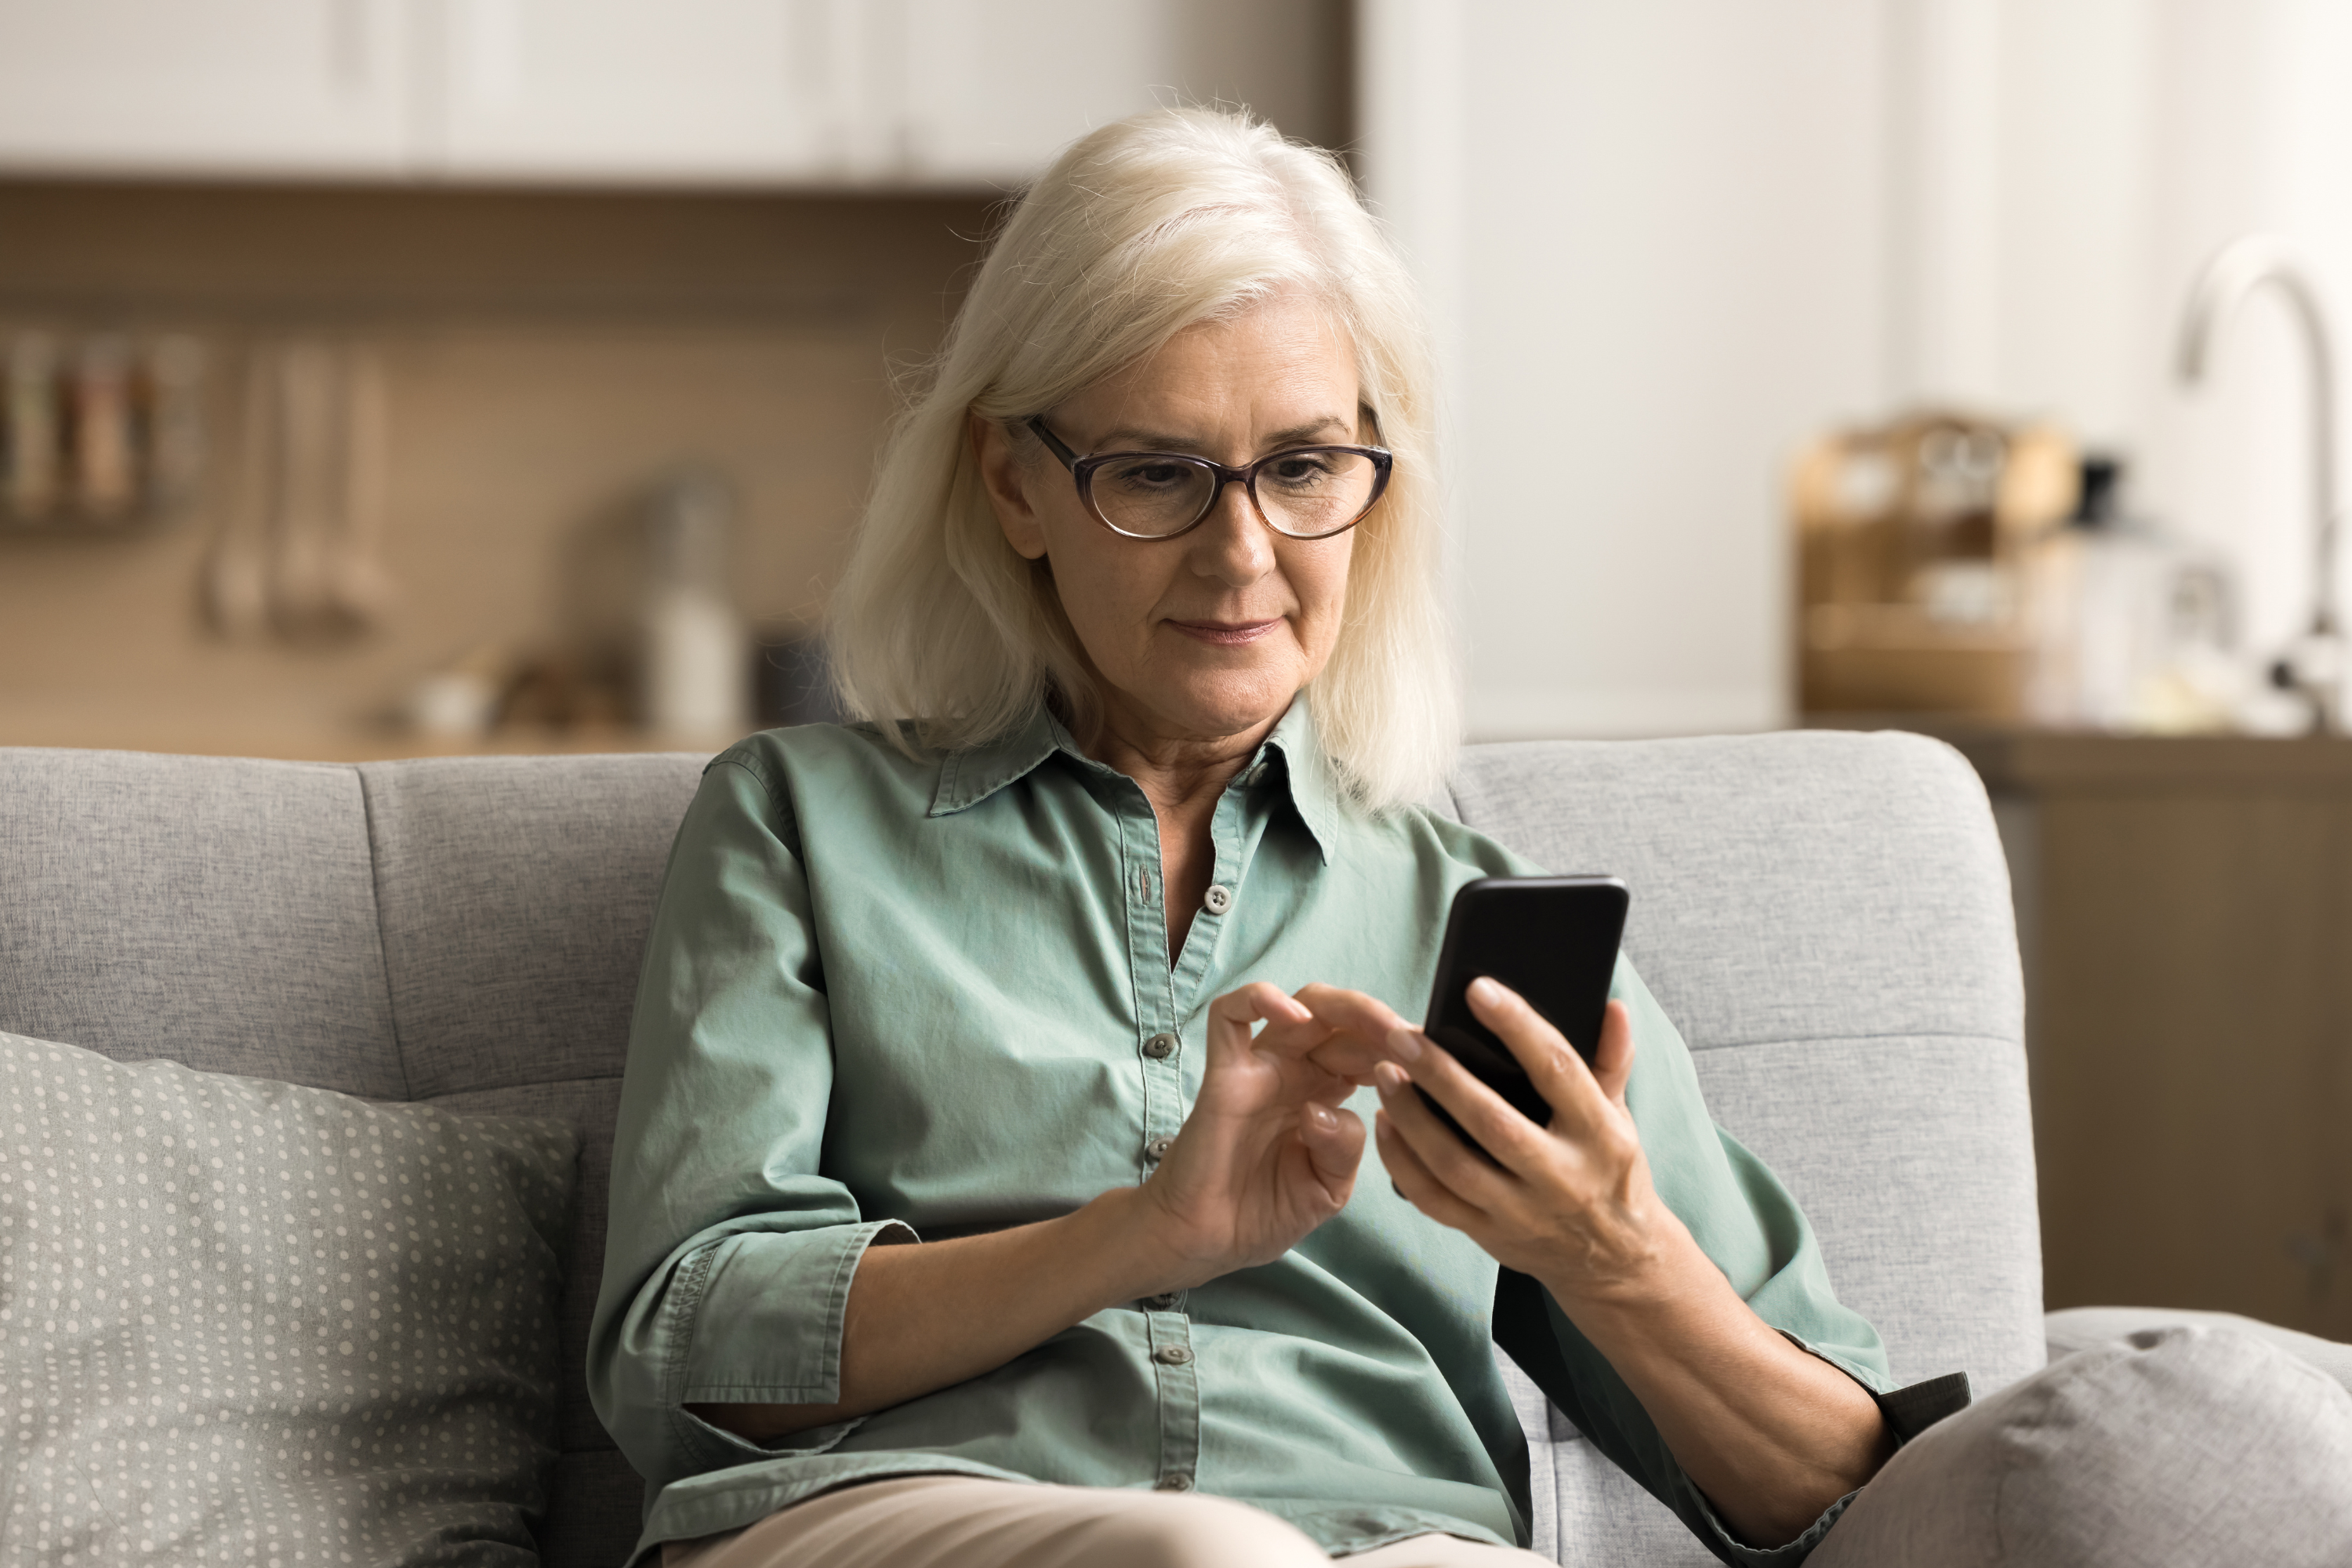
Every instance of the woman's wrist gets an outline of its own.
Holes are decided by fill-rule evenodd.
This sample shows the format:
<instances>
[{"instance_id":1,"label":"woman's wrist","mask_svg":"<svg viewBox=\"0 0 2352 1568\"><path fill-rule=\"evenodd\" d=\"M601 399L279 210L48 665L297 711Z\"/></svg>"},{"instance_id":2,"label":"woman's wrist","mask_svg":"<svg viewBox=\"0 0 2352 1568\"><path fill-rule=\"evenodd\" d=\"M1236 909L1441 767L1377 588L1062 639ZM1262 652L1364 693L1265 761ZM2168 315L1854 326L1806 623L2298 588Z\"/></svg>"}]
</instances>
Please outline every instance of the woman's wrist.
<instances>
[{"instance_id":1,"label":"woman's wrist","mask_svg":"<svg viewBox=\"0 0 2352 1568\"><path fill-rule=\"evenodd\" d=\"M1076 1225L1073 1246L1098 1261L1100 1307L1111 1307L1189 1288L1220 1272L1213 1268L1203 1272L1202 1264L1171 1241L1163 1212L1141 1185L1107 1190L1067 1217Z\"/></svg>"},{"instance_id":2,"label":"woman's wrist","mask_svg":"<svg viewBox=\"0 0 2352 1568\"><path fill-rule=\"evenodd\" d=\"M1621 1324L1637 1331L1670 1320L1675 1310L1727 1284L1679 1217L1660 1203L1635 1244L1609 1259L1605 1268L1581 1258L1536 1275L1571 1320L1591 1338L1609 1337L1611 1329Z\"/></svg>"}]
</instances>

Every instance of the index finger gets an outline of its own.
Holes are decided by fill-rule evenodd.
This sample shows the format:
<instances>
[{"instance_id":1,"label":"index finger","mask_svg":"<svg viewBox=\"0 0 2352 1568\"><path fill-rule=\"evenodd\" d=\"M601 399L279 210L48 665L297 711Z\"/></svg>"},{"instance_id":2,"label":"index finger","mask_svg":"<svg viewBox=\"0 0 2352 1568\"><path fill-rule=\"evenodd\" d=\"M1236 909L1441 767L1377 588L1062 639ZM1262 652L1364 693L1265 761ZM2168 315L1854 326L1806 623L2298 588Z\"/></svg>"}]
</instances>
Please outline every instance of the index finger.
<instances>
[{"instance_id":1,"label":"index finger","mask_svg":"<svg viewBox=\"0 0 2352 1568\"><path fill-rule=\"evenodd\" d=\"M1305 1047L1326 1069L1354 1079L1363 1079L1381 1061L1411 1062L1414 1052L1393 1037L1410 1029L1391 1007L1364 993L1318 983L1303 987L1295 997L1328 1033L1307 1042Z\"/></svg>"},{"instance_id":2,"label":"index finger","mask_svg":"<svg viewBox=\"0 0 2352 1568\"><path fill-rule=\"evenodd\" d=\"M1213 1039L1222 1031L1244 1042L1249 1038L1251 1025L1263 1019L1273 1025L1307 1022L1310 1016L1307 1009L1270 982L1254 982L1213 999L1209 1008Z\"/></svg>"}]
</instances>

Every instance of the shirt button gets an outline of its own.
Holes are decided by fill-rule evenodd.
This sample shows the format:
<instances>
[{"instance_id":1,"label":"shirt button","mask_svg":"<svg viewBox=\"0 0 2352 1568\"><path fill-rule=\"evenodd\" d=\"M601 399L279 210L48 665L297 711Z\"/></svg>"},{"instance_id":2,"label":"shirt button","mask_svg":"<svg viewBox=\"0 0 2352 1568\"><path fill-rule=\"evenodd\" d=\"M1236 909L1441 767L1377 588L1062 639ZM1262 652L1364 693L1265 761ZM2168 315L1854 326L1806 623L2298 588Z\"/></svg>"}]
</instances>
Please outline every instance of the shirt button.
<instances>
[{"instance_id":1,"label":"shirt button","mask_svg":"<svg viewBox=\"0 0 2352 1568\"><path fill-rule=\"evenodd\" d=\"M1150 1310L1158 1311L1173 1310L1179 1299L1175 1293L1166 1293L1148 1297L1141 1299L1141 1304Z\"/></svg>"},{"instance_id":2,"label":"shirt button","mask_svg":"<svg viewBox=\"0 0 2352 1568\"><path fill-rule=\"evenodd\" d=\"M1144 1147L1144 1154L1148 1162L1157 1163L1165 1158L1174 1141L1171 1136L1163 1135L1151 1138Z\"/></svg>"},{"instance_id":3,"label":"shirt button","mask_svg":"<svg viewBox=\"0 0 2352 1568\"><path fill-rule=\"evenodd\" d=\"M1208 888L1204 899L1204 907L1207 912L1213 915L1222 915L1227 912L1234 900L1231 889L1221 884L1213 884Z\"/></svg>"},{"instance_id":4,"label":"shirt button","mask_svg":"<svg viewBox=\"0 0 2352 1568\"><path fill-rule=\"evenodd\" d=\"M1194 1484L1190 1477L1180 1473L1171 1473L1160 1478L1157 1484L1157 1489L1172 1492L1189 1491Z\"/></svg>"},{"instance_id":5,"label":"shirt button","mask_svg":"<svg viewBox=\"0 0 2352 1568\"><path fill-rule=\"evenodd\" d=\"M1146 1056L1156 1060L1162 1060L1175 1054L1180 1045L1179 1037L1171 1033L1161 1032L1152 1035L1144 1042L1143 1049Z\"/></svg>"},{"instance_id":6,"label":"shirt button","mask_svg":"<svg viewBox=\"0 0 2352 1568\"><path fill-rule=\"evenodd\" d=\"M1153 1353L1154 1359L1161 1363L1172 1366L1186 1365L1192 1358L1192 1352L1185 1345L1171 1343L1158 1348Z\"/></svg>"}]
</instances>

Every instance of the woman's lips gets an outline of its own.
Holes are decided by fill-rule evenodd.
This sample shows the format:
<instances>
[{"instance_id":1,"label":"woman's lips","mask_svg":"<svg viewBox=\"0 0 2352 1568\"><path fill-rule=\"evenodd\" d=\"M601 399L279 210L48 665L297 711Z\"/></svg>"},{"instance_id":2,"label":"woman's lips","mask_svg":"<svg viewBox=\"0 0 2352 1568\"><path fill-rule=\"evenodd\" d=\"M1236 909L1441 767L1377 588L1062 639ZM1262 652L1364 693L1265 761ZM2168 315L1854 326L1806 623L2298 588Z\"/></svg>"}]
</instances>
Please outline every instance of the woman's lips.
<instances>
[{"instance_id":1,"label":"woman's lips","mask_svg":"<svg viewBox=\"0 0 2352 1568\"><path fill-rule=\"evenodd\" d=\"M1171 621L1168 624L1189 637L1216 646L1242 646L1260 639L1283 624L1281 617L1249 622Z\"/></svg>"}]
</instances>

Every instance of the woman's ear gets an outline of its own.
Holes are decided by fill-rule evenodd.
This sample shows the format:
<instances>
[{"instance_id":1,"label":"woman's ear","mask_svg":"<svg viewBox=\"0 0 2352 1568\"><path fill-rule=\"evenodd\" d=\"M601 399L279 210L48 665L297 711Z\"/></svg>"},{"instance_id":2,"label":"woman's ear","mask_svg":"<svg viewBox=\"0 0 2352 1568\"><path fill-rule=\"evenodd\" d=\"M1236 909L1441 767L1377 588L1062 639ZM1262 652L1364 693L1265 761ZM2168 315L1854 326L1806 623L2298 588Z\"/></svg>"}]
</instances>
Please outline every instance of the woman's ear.
<instances>
[{"instance_id":1,"label":"woman's ear","mask_svg":"<svg viewBox=\"0 0 2352 1568\"><path fill-rule=\"evenodd\" d=\"M1017 553L1034 562L1046 554L1045 530L1029 494L1031 469L1023 460L1003 424L974 413L969 416L970 438L982 484L1003 534Z\"/></svg>"}]
</instances>

